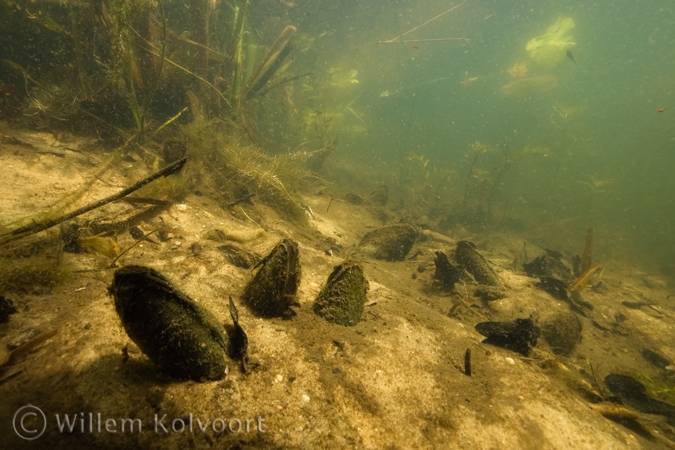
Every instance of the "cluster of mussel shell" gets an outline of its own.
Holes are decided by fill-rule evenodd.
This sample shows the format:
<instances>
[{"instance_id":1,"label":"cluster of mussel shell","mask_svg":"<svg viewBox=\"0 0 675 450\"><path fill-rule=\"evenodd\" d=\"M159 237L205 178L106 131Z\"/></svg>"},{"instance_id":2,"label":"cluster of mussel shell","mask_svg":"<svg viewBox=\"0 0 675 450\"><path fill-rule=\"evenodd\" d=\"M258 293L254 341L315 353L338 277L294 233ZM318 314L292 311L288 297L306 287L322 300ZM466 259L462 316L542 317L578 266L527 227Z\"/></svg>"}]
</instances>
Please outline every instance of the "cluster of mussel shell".
<instances>
[{"instance_id":1,"label":"cluster of mussel shell","mask_svg":"<svg viewBox=\"0 0 675 450\"><path fill-rule=\"evenodd\" d=\"M114 297L116 310L128 335L162 372L179 379L218 380L228 373L227 358L241 361L242 369L246 370L248 338L240 324L237 310L230 296L229 305L234 327L225 328L212 313L195 302L154 269L140 266L129 266L116 270L110 290ZM256 317L289 319L296 315L294 308L300 306L297 297L301 274L298 243L284 237L264 259L236 248L219 247L233 264L251 269L254 273L241 295L241 300ZM345 260L334 268L313 304L313 312L330 323L353 327L362 320L369 284L364 275L363 265L354 260ZM467 272L483 287L499 292L504 288L498 276L470 242L459 241L452 261L442 252L436 252L436 281L450 288ZM399 262L406 257L420 233L412 224L400 223L373 230L365 235L356 250L364 257ZM488 338L484 341L527 355L539 336L540 330L529 318L506 322L487 322L476 325L476 330Z\"/></svg>"},{"instance_id":2,"label":"cluster of mussel shell","mask_svg":"<svg viewBox=\"0 0 675 450\"><path fill-rule=\"evenodd\" d=\"M480 297L486 301L496 300L504 296L504 284L485 258L479 253L475 245L469 241L458 241L454 253L454 261L441 251L436 251L434 260L436 268L434 279L440 287L450 290L454 290L454 285L463 278L473 279L478 285L474 292L474 296ZM532 347L536 346L538 338L542 332L531 317L502 322L489 321L476 324L475 328L481 335L485 336L483 343L494 345L528 356ZM544 335L558 338L556 342L564 342L558 345L566 347L574 346L577 340L576 335L572 335L566 340L560 337L560 328L566 326L566 322L561 325L555 320L551 325L546 327Z\"/></svg>"},{"instance_id":3,"label":"cluster of mussel shell","mask_svg":"<svg viewBox=\"0 0 675 450\"><path fill-rule=\"evenodd\" d=\"M210 380L222 379L228 372L228 359L239 360L246 371L248 338L240 324L237 310L231 296L228 303L234 325L228 332L212 313L188 297L157 271L148 267L131 265L118 269L115 273L109 290L114 298L115 308L128 335L161 372L179 379ZM265 318L278 317L288 319L296 314L292 307L299 306L297 294L301 273L298 244L290 239L282 239L269 254L254 266L255 273L240 297L254 315ZM363 268L358 262L347 260L335 267L316 300L313 309L316 314L329 322L345 326L355 326L362 318L368 286L363 273Z\"/></svg>"}]
</instances>

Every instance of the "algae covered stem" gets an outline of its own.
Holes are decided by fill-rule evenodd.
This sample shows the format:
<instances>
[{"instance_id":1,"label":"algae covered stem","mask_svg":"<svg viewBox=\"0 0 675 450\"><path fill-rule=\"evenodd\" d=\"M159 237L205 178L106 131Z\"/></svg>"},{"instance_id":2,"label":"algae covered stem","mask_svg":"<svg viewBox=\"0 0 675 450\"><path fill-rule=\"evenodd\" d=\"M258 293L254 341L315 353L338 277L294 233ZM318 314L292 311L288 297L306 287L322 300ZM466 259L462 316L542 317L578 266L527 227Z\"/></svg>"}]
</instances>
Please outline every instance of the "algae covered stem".
<instances>
[{"instance_id":1,"label":"algae covered stem","mask_svg":"<svg viewBox=\"0 0 675 450\"><path fill-rule=\"evenodd\" d=\"M71 219L112 202L123 198L136 191L151 182L163 176L167 176L179 172L187 161L187 158L183 158L171 164L157 172L127 188L118 193L95 202L60 217L42 222L35 223L19 228L0 237L0 245L43 231Z\"/></svg>"}]
</instances>

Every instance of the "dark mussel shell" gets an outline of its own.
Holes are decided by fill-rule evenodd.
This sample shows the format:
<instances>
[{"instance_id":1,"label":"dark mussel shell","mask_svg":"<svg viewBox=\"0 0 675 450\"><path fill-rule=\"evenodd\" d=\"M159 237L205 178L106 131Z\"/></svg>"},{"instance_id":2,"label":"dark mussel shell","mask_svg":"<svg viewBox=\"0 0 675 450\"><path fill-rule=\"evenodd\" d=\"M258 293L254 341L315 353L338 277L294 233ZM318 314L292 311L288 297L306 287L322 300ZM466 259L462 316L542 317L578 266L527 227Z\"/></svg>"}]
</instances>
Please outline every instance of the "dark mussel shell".
<instances>
[{"instance_id":1,"label":"dark mussel shell","mask_svg":"<svg viewBox=\"0 0 675 450\"><path fill-rule=\"evenodd\" d=\"M114 298L116 310L128 335L138 346L164 373L180 379L209 380L222 379L228 372L225 355L228 347L228 339L224 332L224 327L213 314L193 301L186 295L175 288L170 281L153 269L141 266L126 266L115 271L112 284L109 289Z\"/></svg>"},{"instance_id":2,"label":"dark mussel shell","mask_svg":"<svg viewBox=\"0 0 675 450\"><path fill-rule=\"evenodd\" d=\"M386 206L388 202L389 198L389 189L387 185L380 185L368 196L372 202L381 206Z\"/></svg>"},{"instance_id":3,"label":"dark mussel shell","mask_svg":"<svg viewBox=\"0 0 675 450\"><path fill-rule=\"evenodd\" d=\"M611 393L619 397L624 405L641 412L667 416L671 418L675 418L675 406L665 402L650 397L644 384L630 376L618 374L608 374L604 380L605 384Z\"/></svg>"},{"instance_id":4,"label":"dark mussel shell","mask_svg":"<svg viewBox=\"0 0 675 450\"><path fill-rule=\"evenodd\" d=\"M364 278L362 266L356 262L348 260L335 267L318 296L312 310L327 321L345 326L354 326L360 321L363 313L368 287L368 281Z\"/></svg>"},{"instance_id":5,"label":"dark mussel shell","mask_svg":"<svg viewBox=\"0 0 675 450\"><path fill-rule=\"evenodd\" d=\"M523 269L527 275L534 278L547 277L555 278L561 280L569 285L574 279L572 272L562 261L562 254L559 252L547 250L545 254L538 257L529 262L523 264Z\"/></svg>"},{"instance_id":6,"label":"dark mussel shell","mask_svg":"<svg viewBox=\"0 0 675 450\"><path fill-rule=\"evenodd\" d=\"M418 229L414 226L408 223L401 223L390 225L371 231L364 235L357 249L363 254L370 257L381 260L396 261L401 261L405 259L419 235Z\"/></svg>"},{"instance_id":7,"label":"dark mussel shell","mask_svg":"<svg viewBox=\"0 0 675 450\"><path fill-rule=\"evenodd\" d=\"M582 323L576 314L572 312L553 312L542 317L539 321L542 336L549 344L554 354L568 356L570 355L582 338Z\"/></svg>"},{"instance_id":8,"label":"dark mussel shell","mask_svg":"<svg viewBox=\"0 0 675 450\"><path fill-rule=\"evenodd\" d=\"M435 254L434 261L436 270L432 278L437 281L439 285L449 290L453 290L455 283L459 281L461 276L462 272L458 267L449 260L447 255L440 251L436 251Z\"/></svg>"},{"instance_id":9,"label":"dark mussel shell","mask_svg":"<svg viewBox=\"0 0 675 450\"><path fill-rule=\"evenodd\" d=\"M535 346L540 334L540 329L536 327L530 317L525 319L516 319L511 322L483 322L475 325L475 329L487 338L481 342L502 347L520 353L525 356L529 356L530 346Z\"/></svg>"},{"instance_id":10,"label":"dark mussel shell","mask_svg":"<svg viewBox=\"0 0 675 450\"><path fill-rule=\"evenodd\" d=\"M227 244L217 247L226 257L231 264L237 267L248 269L255 266L262 258L258 255L252 252L250 252L234 244Z\"/></svg>"},{"instance_id":11,"label":"dark mussel shell","mask_svg":"<svg viewBox=\"0 0 675 450\"><path fill-rule=\"evenodd\" d=\"M483 256L476 250L476 246L472 242L466 241L458 241L455 256L458 264L466 269L474 278L479 284L501 288L502 284L498 276L490 266Z\"/></svg>"},{"instance_id":12,"label":"dark mussel shell","mask_svg":"<svg viewBox=\"0 0 675 450\"><path fill-rule=\"evenodd\" d=\"M569 302L570 301L567 289L568 284L556 278L552 277L542 276L539 282L534 285L535 287L544 291L548 293L557 299Z\"/></svg>"},{"instance_id":13,"label":"dark mussel shell","mask_svg":"<svg viewBox=\"0 0 675 450\"><path fill-rule=\"evenodd\" d=\"M299 261L299 252L297 243L289 239L283 239L266 257L257 264L258 271L245 288L242 299L255 315L262 317L281 317L288 318L296 314L290 307L299 305L296 299L297 290L300 280L301 271Z\"/></svg>"}]
</instances>

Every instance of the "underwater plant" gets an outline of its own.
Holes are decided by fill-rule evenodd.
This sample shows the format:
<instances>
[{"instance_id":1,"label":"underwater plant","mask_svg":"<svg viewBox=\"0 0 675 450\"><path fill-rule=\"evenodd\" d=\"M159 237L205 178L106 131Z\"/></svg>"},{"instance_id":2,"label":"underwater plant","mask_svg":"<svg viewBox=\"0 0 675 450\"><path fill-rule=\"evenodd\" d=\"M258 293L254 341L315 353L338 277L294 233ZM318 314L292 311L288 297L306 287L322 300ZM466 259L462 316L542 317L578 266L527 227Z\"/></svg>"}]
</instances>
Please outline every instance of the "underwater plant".
<instances>
[{"instance_id":1,"label":"underwater plant","mask_svg":"<svg viewBox=\"0 0 675 450\"><path fill-rule=\"evenodd\" d=\"M575 27L575 21L571 18L567 16L561 15L556 20L547 30L543 35L533 38L527 42L526 49L529 53L531 59L547 68L552 68L567 57L566 52L576 44L570 31Z\"/></svg>"}]
</instances>

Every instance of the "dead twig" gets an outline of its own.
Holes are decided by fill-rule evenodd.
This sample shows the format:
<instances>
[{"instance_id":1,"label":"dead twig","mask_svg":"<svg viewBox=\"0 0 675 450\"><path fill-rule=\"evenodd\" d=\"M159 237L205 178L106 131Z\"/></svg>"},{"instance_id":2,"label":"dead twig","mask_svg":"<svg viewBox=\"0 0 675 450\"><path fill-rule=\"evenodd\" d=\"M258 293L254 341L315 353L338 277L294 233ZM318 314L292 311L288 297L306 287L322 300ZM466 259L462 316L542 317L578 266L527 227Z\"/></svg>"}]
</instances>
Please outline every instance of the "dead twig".
<instances>
[{"instance_id":1,"label":"dead twig","mask_svg":"<svg viewBox=\"0 0 675 450\"><path fill-rule=\"evenodd\" d=\"M167 166L163 169L157 172L114 195L105 198L90 204L57 218L34 223L17 229L5 234L0 235L0 246L8 243L48 229L90 211L127 196L153 181L163 176L167 176L178 172L184 165L188 158L184 158Z\"/></svg>"}]
</instances>

